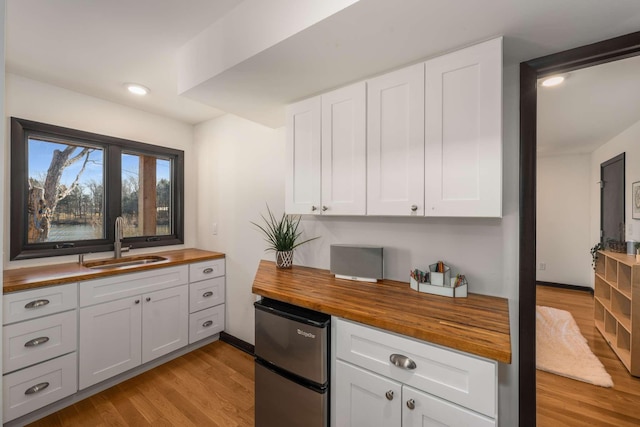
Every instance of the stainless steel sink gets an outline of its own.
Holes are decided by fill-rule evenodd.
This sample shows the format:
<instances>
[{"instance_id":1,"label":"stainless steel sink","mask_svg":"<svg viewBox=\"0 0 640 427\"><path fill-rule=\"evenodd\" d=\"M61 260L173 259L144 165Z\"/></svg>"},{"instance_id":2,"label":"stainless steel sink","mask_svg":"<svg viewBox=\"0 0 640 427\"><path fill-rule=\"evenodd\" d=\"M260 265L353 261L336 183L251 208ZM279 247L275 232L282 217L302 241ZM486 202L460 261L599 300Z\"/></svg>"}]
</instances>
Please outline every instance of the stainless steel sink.
<instances>
[{"instance_id":1,"label":"stainless steel sink","mask_svg":"<svg viewBox=\"0 0 640 427\"><path fill-rule=\"evenodd\" d=\"M83 265L88 268L93 269L105 269L125 267L137 266L166 261L166 258L159 256L148 255L146 256L139 256L123 258L118 258L86 262Z\"/></svg>"}]
</instances>

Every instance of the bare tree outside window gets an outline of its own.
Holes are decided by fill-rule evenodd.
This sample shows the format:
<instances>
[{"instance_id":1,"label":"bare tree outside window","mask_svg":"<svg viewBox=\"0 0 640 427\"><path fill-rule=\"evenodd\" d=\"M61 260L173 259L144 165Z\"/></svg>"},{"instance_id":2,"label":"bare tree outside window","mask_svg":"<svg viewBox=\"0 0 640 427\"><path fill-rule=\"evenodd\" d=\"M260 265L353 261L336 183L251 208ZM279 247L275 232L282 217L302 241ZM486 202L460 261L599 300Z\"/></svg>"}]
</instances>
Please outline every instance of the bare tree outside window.
<instances>
[{"instance_id":1,"label":"bare tree outside window","mask_svg":"<svg viewBox=\"0 0 640 427\"><path fill-rule=\"evenodd\" d=\"M144 248L183 244L184 216L184 151L161 146L11 117L11 204L10 260L111 251L114 246L116 217L125 217L125 228L122 243L133 248Z\"/></svg>"},{"instance_id":2,"label":"bare tree outside window","mask_svg":"<svg viewBox=\"0 0 640 427\"><path fill-rule=\"evenodd\" d=\"M105 237L102 224L103 213L103 149L95 147L61 143L29 138L28 191L28 243L77 240L99 239Z\"/></svg>"}]
</instances>

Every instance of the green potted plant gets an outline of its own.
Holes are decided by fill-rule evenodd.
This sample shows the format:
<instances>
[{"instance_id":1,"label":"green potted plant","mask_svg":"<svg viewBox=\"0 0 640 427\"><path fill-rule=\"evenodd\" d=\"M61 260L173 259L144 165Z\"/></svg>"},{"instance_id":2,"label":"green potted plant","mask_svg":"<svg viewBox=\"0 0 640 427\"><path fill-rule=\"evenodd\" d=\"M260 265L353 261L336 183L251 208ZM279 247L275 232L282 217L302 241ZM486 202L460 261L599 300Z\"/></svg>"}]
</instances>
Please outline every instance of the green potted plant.
<instances>
[{"instance_id":1,"label":"green potted plant","mask_svg":"<svg viewBox=\"0 0 640 427\"><path fill-rule=\"evenodd\" d=\"M303 244L318 238L316 237L301 241L298 241L303 232L299 230L300 216L294 216L283 214L281 218L276 218L267 204L267 209L268 213L267 217L261 214L264 224L262 225L252 222L265 236L265 241L269 244L265 251L275 251L276 255L276 266L279 268L291 268L293 259L293 250L297 247Z\"/></svg>"},{"instance_id":2,"label":"green potted plant","mask_svg":"<svg viewBox=\"0 0 640 427\"><path fill-rule=\"evenodd\" d=\"M598 251L603 250L604 246L600 242L596 244L590 249L590 251L592 258L592 267L595 271L596 269L596 264L598 257Z\"/></svg>"}]
</instances>

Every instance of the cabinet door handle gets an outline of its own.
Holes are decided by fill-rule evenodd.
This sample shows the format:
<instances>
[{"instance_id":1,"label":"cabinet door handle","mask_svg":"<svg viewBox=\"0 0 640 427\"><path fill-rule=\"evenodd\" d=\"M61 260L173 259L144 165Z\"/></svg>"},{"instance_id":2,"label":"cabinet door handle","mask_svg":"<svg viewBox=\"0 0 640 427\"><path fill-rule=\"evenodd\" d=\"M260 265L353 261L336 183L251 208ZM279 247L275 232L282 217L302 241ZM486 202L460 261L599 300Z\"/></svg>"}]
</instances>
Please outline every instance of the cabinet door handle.
<instances>
[{"instance_id":1,"label":"cabinet door handle","mask_svg":"<svg viewBox=\"0 0 640 427\"><path fill-rule=\"evenodd\" d=\"M323 205L322 208L322 210L323 212L328 210L328 207Z\"/></svg>"},{"instance_id":2,"label":"cabinet door handle","mask_svg":"<svg viewBox=\"0 0 640 427\"><path fill-rule=\"evenodd\" d=\"M312 205L311 207L311 211L316 211L317 209L317 207Z\"/></svg>"},{"instance_id":3,"label":"cabinet door handle","mask_svg":"<svg viewBox=\"0 0 640 427\"><path fill-rule=\"evenodd\" d=\"M416 205L411 205L411 208L410 208L412 212L416 212L418 208L418 206Z\"/></svg>"},{"instance_id":4,"label":"cabinet door handle","mask_svg":"<svg viewBox=\"0 0 640 427\"><path fill-rule=\"evenodd\" d=\"M204 274L208 274L213 272L213 268L209 267L207 269L206 267L203 271Z\"/></svg>"},{"instance_id":5,"label":"cabinet door handle","mask_svg":"<svg viewBox=\"0 0 640 427\"><path fill-rule=\"evenodd\" d=\"M135 304L139 304L140 302L139 298L138 300L137 298L135 301Z\"/></svg>"},{"instance_id":6,"label":"cabinet door handle","mask_svg":"<svg viewBox=\"0 0 640 427\"><path fill-rule=\"evenodd\" d=\"M150 297L146 297L146 301L148 302L152 299Z\"/></svg>"},{"instance_id":7,"label":"cabinet door handle","mask_svg":"<svg viewBox=\"0 0 640 427\"><path fill-rule=\"evenodd\" d=\"M394 392L391 390L390 390L385 393L386 398L390 401L393 400L394 396Z\"/></svg>"},{"instance_id":8,"label":"cabinet door handle","mask_svg":"<svg viewBox=\"0 0 640 427\"><path fill-rule=\"evenodd\" d=\"M417 367L416 363L408 357L400 354L392 354L389 359L391 363L400 368L408 370L412 370Z\"/></svg>"},{"instance_id":9,"label":"cabinet door handle","mask_svg":"<svg viewBox=\"0 0 640 427\"><path fill-rule=\"evenodd\" d=\"M210 297L214 294L213 293L212 291L209 291L205 292L202 296L205 298Z\"/></svg>"},{"instance_id":10,"label":"cabinet door handle","mask_svg":"<svg viewBox=\"0 0 640 427\"><path fill-rule=\"evenodd\" d=\"M406 404L409 409L411 410L415 409L415 403L414 399L409 399Z\"/></svg>"},{"instance_id":11,"label":"cabinet door handle","mask_svg":"<svg viewBox=\"0 0 640 427\"><path fill-rule=\"evenodd\" d=\"M35 300L28 303L25 306L26 309L38 308L39 307L44 306L50 303L50 301L46 299L38 299L40 300Z\"/></svg>"},{"instance_id":12,"label":"cabinet door handle","mask_svg":"<svg viewBox=\"0 0 640 427\"><path fill-rule=\"evenodd\" d=\"M24 394L29 395L37 393L45 389L50 385L49 382L44 382L33 386L27 389Z\"/></svg>"},{"instance_id":13,"label":"cabinet door handle","mask_svg":"<svg viewBox=\"0 0 640 427\"><path fill-rule=\"evenodd\" d=\"M202 327L206 327L204 328L211 326L213 323L213 321L209 320L205 322L202 325Z\"/></svg>"},{"instance_id":14,"label":"cabinet door handle","mask_svg":"<svg viewBox=\"0 0 640 427\"><path fill-rule=\"evenodd\" d=\"M45 343L49 341L49 337L40 337L27 341L24 345L24 347L34 347Z\"/></svg>"}]
</instances>

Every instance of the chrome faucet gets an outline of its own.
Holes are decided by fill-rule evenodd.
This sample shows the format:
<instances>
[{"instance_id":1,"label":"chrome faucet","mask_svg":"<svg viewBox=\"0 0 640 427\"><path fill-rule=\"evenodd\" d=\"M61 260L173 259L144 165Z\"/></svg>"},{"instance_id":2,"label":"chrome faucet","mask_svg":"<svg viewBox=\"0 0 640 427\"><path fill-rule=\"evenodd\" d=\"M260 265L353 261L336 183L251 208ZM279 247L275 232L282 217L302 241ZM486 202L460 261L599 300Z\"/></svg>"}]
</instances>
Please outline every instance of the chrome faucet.
<instances>
[{"instance_id":1,"label":"chrome faucet","mask_svg":"<svg viewBox=\"0 0 640 427\"><path fill-rule=\"evenodd\" d=\"M114 253L114 258L120 258L123 251L125 252L129 250L129 247L122 248L122 244L121 241L123 238L124 219L120 216L118 216L115 221L115 230Z\"/></svg>"}]
</instances>

